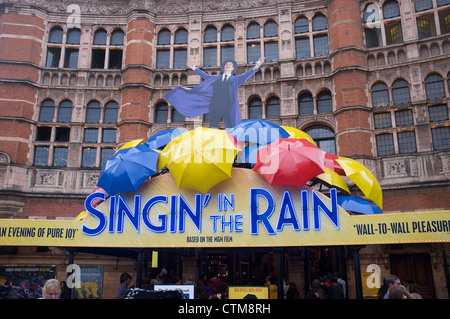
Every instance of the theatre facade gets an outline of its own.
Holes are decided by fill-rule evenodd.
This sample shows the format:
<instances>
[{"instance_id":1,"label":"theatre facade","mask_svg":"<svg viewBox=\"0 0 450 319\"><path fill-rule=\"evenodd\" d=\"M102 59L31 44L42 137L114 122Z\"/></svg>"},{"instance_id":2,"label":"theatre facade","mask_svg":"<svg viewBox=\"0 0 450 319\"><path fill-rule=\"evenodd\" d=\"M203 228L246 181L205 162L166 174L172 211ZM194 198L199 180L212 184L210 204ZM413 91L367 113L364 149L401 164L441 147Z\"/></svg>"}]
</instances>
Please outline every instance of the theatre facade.
<instances>
[{"instance_id":1,"label":"theatre facade","mask_svg":"<svg viewBox=\"0 0 450 319\"><path fill-rule=\"evenodd\" d=\"M83 1L7 0L0 5L0 261L2 286L7 281L6 272L31 272L39 268L41 272L65 281L68 265L76 264L102 284L101 298L115 298L121 272L129 272L138 286L148 278L155 278L162 268L183 281L219 274L233 285L262 285L268 275L295 282L303 297L314 278L337 272L347 281L347 298L373 297L377 292L366 284L374 269L383 278L390 272L417 283L424 298L449 299L448 283L450 184L450 131L449 108L450 88L450 2L443 0L360 1L352 0L308 1L97 1L89 3ZM136 191L107 198L95 191L103 164L123 145L170 128L193 130L198 126L209 127L208 115L191 118L183 117L163 97L176 86L194 87L201 79L185 66L187 59L209 74L220 74L220 63L231 58L239 64L238 75L251 68L262 55L267 59L258 72L238 90L241 119L263 119L279 125L297 128L309 134L323 151L359 161L372 172L382 186L384 214L356 215L338 206L336 190L309 182L304 188L268 184L254 170L233 166L231 178L204 193L178 187L169 172L152 178ZM354 184L348 184L353 194L364 196Z\"/></svg>"}]
</instances>

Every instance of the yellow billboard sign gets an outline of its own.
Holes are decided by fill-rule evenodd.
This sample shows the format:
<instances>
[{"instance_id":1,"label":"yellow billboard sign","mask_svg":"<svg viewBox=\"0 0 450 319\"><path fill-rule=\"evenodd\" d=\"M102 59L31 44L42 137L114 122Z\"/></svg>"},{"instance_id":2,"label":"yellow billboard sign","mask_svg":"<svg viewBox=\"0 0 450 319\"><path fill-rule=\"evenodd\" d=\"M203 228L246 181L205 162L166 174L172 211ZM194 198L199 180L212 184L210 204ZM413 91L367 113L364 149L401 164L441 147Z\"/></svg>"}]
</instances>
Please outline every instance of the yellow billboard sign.
<instances>
[{"instance_id":1,"label":"yellow billboard sign","mask_svg":"<svg viewBox=\"0 0 450 319\"><path fill-rule=\"evenodd\" d=\"M251 170L234 168L230 179L223 181L205 194L187 189L179 189L171 173L155 177L145 183L135 192L110 197L97 207L93 207L92 202L105 198L103 193L92 193L86 200L86 212L83 218L72 220L34 220L0 219L0 245L96 247L259 247L337 245L352 245L406 243L450 242L450 211L419 212L371 215L350 215L338 205L336 190L331 190L329 197L309 188L277 185L271 186L257 173Z\"/></svg>"}]
</instances>

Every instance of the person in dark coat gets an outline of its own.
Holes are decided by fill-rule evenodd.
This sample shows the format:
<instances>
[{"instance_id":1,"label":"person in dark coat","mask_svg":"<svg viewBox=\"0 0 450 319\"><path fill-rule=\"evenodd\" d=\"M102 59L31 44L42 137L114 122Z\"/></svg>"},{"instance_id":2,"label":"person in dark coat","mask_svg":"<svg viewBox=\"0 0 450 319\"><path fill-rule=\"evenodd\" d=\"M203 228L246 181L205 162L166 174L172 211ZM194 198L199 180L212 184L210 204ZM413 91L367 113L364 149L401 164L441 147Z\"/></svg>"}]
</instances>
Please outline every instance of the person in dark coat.
<instances>
[{"instance_id":1,"label":"person in dark coat","mask_svg":"<svg viewBox=\"0 0 450 319\"><path fill-rule=\"evenodd\" d=\"M221 119L223 120L226 128L230 128L241 122L238 97L238 88L253 75L259 70L260 65L264 62L265 58L260 58L255 66L244 73L236 76L234 75L238 67L237 63L233 60L223 61L221 68L222 74L218 75L210 75L197 68L195 64L187 63L188 67L205 80L193 88L177 87L168 92L164 97L178 112L187 117L193 117L207 113L209 113L210 123L210 127L217 127Z\"/></svg>"}]
</instances>

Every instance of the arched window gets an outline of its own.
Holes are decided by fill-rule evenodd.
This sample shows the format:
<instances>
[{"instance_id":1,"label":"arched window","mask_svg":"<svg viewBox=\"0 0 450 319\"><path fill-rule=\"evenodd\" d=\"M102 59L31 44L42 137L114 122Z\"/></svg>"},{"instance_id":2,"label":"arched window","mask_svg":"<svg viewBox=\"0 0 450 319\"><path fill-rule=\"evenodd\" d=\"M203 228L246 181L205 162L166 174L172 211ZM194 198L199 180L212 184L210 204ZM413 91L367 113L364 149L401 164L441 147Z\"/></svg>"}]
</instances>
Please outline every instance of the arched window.
<instances>
[{"instance_id":1,"label":"arched window","mask_svg":"<svg viewBox=\"0 0 450 319\"><path fill-rule=\"evenodd\" d=\"M234 41L234 27L230 25L225 25L221 30L221 41L225 42L228 41Z\"/></svg>"},{"instance_id":2,"label":"arched window","mask_svg":"<svg viewBox=\"0 0 450 319\"><path fill-rule=\"evenodd\" d=\"M316 14L313 19L312 26L313 31L317 31L326 30L327 28L327 23L325 15L321 14Z\"/></svg>"},{"instance_id":3,"label":"arched window","mask_svg":"<svg viewBox=\"0 0 450 319\"><path fill-rule=\"evenodd\" d=\"M62 43L63 34L63 30L61 27L55 26L57 27L52 28L50 32L49 39L48 43L53 43L58 44Z\"/></svg>"},{"instance_id":4,"label":"arched window","mask_svg":"<svg viewBox=\"0 0 450 319\"><path fill-rule=\"evenodd\" d=\"M395 80L392 86L392 91L393 101L394 105L401 104L406 104L411 102L410 93L409 89L408 82L402 79Z\"/></svg>"},{"instance_id":5,"label":"arched window","mask_svg":"<svg viewBox=\"0 0 450 319\"><path fill-rule=\"evenodd\" d=\"M111 45L123 45L124 39L124 33L121 29L117 29L112 32L110 42Z\"/></svg>"},{"instance_id":6,"label":"arched window","mask_svg":"<svg viewBox=\"0 0 450 319\"><path fill-rule=\"evenodd\" d=\"M373 85L371 90L372 102L372 106L375 107L381 107L388 106L389 104L389 96L388 89L385 83L379 82L378 82Z\"/></svg>"},{"instance_id":7,"label":"arched window","mask_svg":"<svg viewBox=\"0 0 450 319\"><path fill-rule=\"evenodd\" d=\"M170 30L166 29L163 29L158 32L157 44L160 45L166 45L170 44L171 33Z\"/></svg>"},{"instance_id":8,"label":"arched window","mask_svg":"<svg viewBox=\"0 0 450 319\"><path fill-rule=\"evenodd\" d=\"M264 25L264 36L265 38L270 37L276 37L278 34L278 27L276 22L272 20L268 20Z\"/></svg>"},{"instance_id":9,"label":"arched window","mask_svg":"<svg viewBox=\"0 0 450 319\"><path fill-rule=\"evenodd\" d=\"M279 98L274 96L275 97L271 97L267 100L266 107L266 118L279 118L280 116L280 103Z\"/></svg>"},{"instance_id":10,"label":"arched window","mask_svg":"<svg viewBox=\"0 0 450 319\"><path fill-rule=\"evenodd\" d=\"M110 101L105 105L104 118L103 123L116 123L118 119L118 103L115 101Z\"/></svg>"},{"instance_id":11,"label":"arched window","mask_svg":"<svg viewBox=\"0 0 450 319\"><path fill-rule=\"evenodd\" d=\"M326 91L323 91L318 94L317 99L317 110L318 114L329 113L333 112L331 93Z\"/></svg>"},{"instance_id":12,"label":"arched window","mask_svg":"<svg viewBox=\"0 0 450 319\"><path fill-rule=\"evenodd\" d=\"M335 135L333 131L329 128L325 126L318 125L314 125L304 130L316 143L319 148L328 153L336 154L335 139Z\"/></svg>"},{"instance_id":13,"label":"arched window","mask_svg":"<svg viewBox=\"0 0 450 319\"><path fill-rule=\"evenodd\" d=\"M98 101L94 100L90 102L89 102L87 106L86 114L86 118L85 122L88 123L99 123L100 119L100 115L101 111L100 104Z\"/></svg>"},{"instance_id":14,"label":"arched window","mask_svg":"<svg viewBox=\"0 0 450 319\"><path fill-rule=\"evenodd\" d=\"M309 23L307 18L303 16L299 17L295 20L294 28L295 34L297 34L309 32Z\"/></svg>"},{"instance_id":15,"label":"arched window","mask_svg":"<svg viewBox=\"0 0 450 319\"><path fill-rule=\"evenodd\" d=\"M174 45L175 44L187 44L188 38L188 33L186 29L184 28L179 28L175 33Z\"/></svg>"},{"instance_id":16,"label":"arched window","mask_svg":"<svg viewBox=\"0 0 450 319\"><path fill-rule=\"evenodd\" d=\"M155 123L167 123L168 115L168 104L165 102L161 102L157 104L155 108Z\"/></svg>"},{"instance_id":17,"label":"arched window","mask_svg":"<svg viewBox=\"0 0 450 319\"><path fill-rule=\"evenodd\" d=\"M71 122L72 112L72 107L73 105L71 101L69 100L62 100L64 101L60 102L58 112L58 117L57 121L60 122L67 122L65 123Z\"/></svg>"},{"instance_id":18,"label":"arched window","mask_svg":"<svg viewBox=\"0 0 450 319\"><path fill-rule=\"evenodd\" d=\"M50 99L45 99L41 104L39 117L39 121L50 122L52 122L54 117L54 112L55 108L54 101Z\"/></svg>"},{"instance_id":19,"label":"arched window","mask_svg":"<svg viewBox=\"0 0 450 319\"><path fill-rule=\"evenodd\" d=\"M261 119L262 117L262 103L260 98L252 98L249 103L249 107L248 118L251 119Z\"/></svg>"},{"instance_id":20,"label":"arched window","mask_svg":"<svg viewBox=\"0 0 450 319\"><path fill-rule=\"evenodd\" d=\"M425 82L426 95L428 100L439 99L445 97L445 90L443 81L442 76L436 73L432 73L426 77Z\"/></svg>"},{"instance_id":21,"label":"arched window","mask_svg":"<svg viewBox=\"0 0 450 319\"><path fill-rule=\"evenodd\" d=\"M93 44L96 45L106 45L107 34L106 30L102 29L100 29L95 32L94 37Z\"/></svg>"},{"instance_id":22,"label":"arched window","mask_svg":"<svg viewBox=\"0 0 450 319\"><path fill-rule=\"evenodd\" d=\"M81 30L76 28L75 28L68 30L67 36L66 43L69 44L77 45L80 44Z\"/></svg>"},{"instance_id":23,"label":"arched window","mask_svg":"<svg viewBox=\"0 0 450 319\"><path fill-rule=\"evenodd\" d=\"M212 26L209 26L205 29L204 34L204 42L209 43L213 42L217 42L217 31L216 27Z\"/></svg>"},{"instance_id":24,"label":"arched window","mask_svg":"<svg viewBox=\"0 0 450 319\"><path fill-rule=\"evenodd\" d=\"M388 19L400 16L400 12L399 7L397 1L392 0L388 0L383 6L383 17L384 19Z\"/></svg>"},{"instance_id":25,"label":"arched window","mask_svg":"<svg viewBox=\"0 0 450 319\"><path fill-rule=\"evenodd\" d=\"M181 123L185 121L185 117L174 108L172 108L171 121L173 123Z\"/></svg>"},{"instance_id":26,"label":"arched window","mask_svg":"<svg viewBox=\"0 0 450 319\"><path fill-rule=\"evenodd\" d=\"M312 115L314 112L314 103L313 99L312 94L308 92L309 93L304 93L299 97L298 104L298 111L300 116L308 115Z\"/></svg>"},{"instance_id":27,"label":"arched window","mask_svg":"<svg viewBox=\"0 0 450 319\"><path fill-rule=\"evenodd\" d=\"M431 9L433 8L433 5L432 0L415 0L414 3L415 11L418 12L419 12Z\"/></svg>"},{"instance_id":28,"label":"arched window","mask_svg":"<svg viewBox=\"0 0 450 319\"><path fill-rule=\"evenodd\" d=\"M256 39L260 38L260 26L258 23L254 22L253 22L248 26L247 31L247 39Z\"/></svg>"}]
</instances>

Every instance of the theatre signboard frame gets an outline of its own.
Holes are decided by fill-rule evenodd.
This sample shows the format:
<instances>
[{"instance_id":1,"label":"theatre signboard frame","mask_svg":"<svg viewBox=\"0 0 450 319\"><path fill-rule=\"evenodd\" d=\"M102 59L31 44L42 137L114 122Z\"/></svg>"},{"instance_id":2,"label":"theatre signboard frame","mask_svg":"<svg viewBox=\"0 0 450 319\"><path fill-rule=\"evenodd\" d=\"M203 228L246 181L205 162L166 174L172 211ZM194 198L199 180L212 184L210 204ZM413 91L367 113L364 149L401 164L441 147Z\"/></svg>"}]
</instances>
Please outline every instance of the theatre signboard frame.
<instances>
[{"instance_id":1,"label":"theatre signboard frame","mask_svg":"<svg viewBox=\"0 0 450 319\"><path fill-rule=\"evenodd\" d=\"M218 184L205 193L178 187L171 173L154 177L143 183L136 192L129 192L105 198L104 193L94 193L86 198L85 211L73 220L0 219L0 241L2 246L104 247L135 248L260 247L319 246L424 243L450 243L450 210L366 215L351 214L337 205L337 189L331 189L328 195L307 187L271 185L260 175L252 170L241 168L232 168L232 177ZM100 200L105 200L97 207L91 203Z\"/></svg>"}]
</instances>

